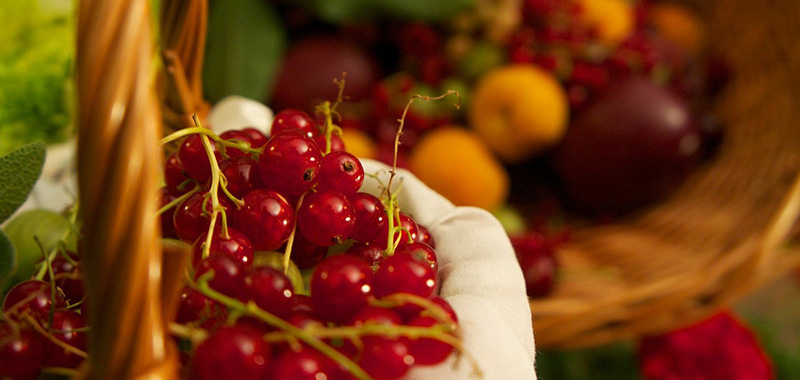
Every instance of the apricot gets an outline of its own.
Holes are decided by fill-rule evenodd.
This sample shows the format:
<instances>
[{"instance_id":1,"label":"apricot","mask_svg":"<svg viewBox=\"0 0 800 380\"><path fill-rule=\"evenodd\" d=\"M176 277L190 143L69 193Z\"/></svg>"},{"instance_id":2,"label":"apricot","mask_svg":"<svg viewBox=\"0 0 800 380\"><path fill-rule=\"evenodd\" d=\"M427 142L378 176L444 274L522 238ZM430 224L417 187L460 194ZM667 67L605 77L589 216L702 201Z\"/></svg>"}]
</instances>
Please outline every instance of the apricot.
<instances>
[{"instance_id":1,"label":"apricot","mask_svg":"<svg viewBox=\"0 0 800 380\"><path fill-rule=\"evenodd\" d=\"M506 170L477 135L467 129L455 126L444 126L426 133L411 151L409 158L409 168L422 181L457 205L478 207L493 211L505 203L509 189L509 178Z\"/></svg>"},{"instance_id":2,"label":"apricot","mask_svg":"<svg viewBox=\"0 0 800 380\"><path fill-rule=\"evenodd\" d=\"M485 142L488 147L504 161L510 163L521 162L553 146L562 138L566 131L568 118L568 101L564 89L552 74L531 64L519 64L495 68L482 77L475 86L468 112L469 125Z\"/></svg>"}]
</instances>

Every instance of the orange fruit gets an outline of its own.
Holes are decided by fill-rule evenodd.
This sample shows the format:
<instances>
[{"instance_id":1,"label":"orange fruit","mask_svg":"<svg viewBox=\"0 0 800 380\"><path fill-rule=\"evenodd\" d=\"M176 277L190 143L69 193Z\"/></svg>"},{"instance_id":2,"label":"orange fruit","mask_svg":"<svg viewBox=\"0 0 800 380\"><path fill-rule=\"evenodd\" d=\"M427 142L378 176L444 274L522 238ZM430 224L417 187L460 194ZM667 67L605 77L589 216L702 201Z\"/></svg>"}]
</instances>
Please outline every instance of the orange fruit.
<instances>
[{"instance_id":1,"label":"orange fruit","mask_svg":"<svg viewBox=\"0 0 800 380\"><path fill-rule=\"evenodd\" d=\"M615 46L621 42L633 32L635 25L635 20L634 13L629 1L625 0L576 0L583 8L581 18L585 25L596 28L598 38L604 43L608 45Z\"/></svg>"},{"instance_id":2,"label":"orange fruit","mask_svg":"<svg viewBox=\"0 0 800 380\"><path fill-rule=\"evenodd\" d=\"M505 169L477 135L470 131L456 126L444 126L426 133L416 144L409 156L409 168L422 181L457 205L478 207L491 211L504 204L508 196L509 184L508 174Z\"/></svg>"},{"instance_id":3,"label":"orange fruit","mask_svg":"<svg viewBox=\"0 0 800 380\"><path fill-rule=\"evenodd\" d=\"M559 142L566 132L569 111L567 96L562 86L553 75L534 65L528 64L519 64L495 68L480 79L474 89L468 113L469 125L503 161L511 163L523 161Z\"/></svg>"},{"instance_id":4,"label":"orange fruit","mask_svg":"<svg viewBox=\"0 0 800 380\"><path fill-rule=\"evenodd\" d=\"M355 156L360 158L373 159L376 157L377 149L377 145L367 133L359 129L347 128L342 130L342 136L341 136L347 151Z\"/></svg>"}]
</instances>

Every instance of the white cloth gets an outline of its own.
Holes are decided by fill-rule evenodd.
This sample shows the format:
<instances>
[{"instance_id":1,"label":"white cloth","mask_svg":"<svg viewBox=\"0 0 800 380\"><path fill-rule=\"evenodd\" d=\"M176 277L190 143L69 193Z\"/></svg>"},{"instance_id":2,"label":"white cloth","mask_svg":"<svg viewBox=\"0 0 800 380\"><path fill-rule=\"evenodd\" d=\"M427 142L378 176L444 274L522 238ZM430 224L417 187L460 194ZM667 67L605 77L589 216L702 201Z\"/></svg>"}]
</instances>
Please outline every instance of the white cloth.
<instances>
[{"instance_id":1,"label":"white cloth","mask_svg":"<svg viewBox=\"0 0 800 380\"><path fill-rule=\"evenodd\" d=\"M398 201L402 210L429 229L435 240L441 282L440 296L449 302L455 311L462 329L465 348L477 361L485 380L535 380L534 362L535 350L530 311L523 277L507 235L497 219L483 209L469 207L456 207L446 199L428 187L409 172L401 169L393 181L393 185L402 181L402 188L398 194ZM457 362L452 355L447 361L437 366L429 367L415 366L405 380L452 380L471 379L472 366L463 358ZM389 181L388 166L371 160L362 160L366 173L377 174L384 185ZM361 190L377 195L382 191L377 179L367 177Z\"/></svg>"},{"instance_id":2,"label":"white cloth","mask_svg":"<svg viewBox=\"0 0 800 380\"><path fill-rule=\"evenodd\" d=\"M398 198L401 209L429 229L435 240L439 267L440 295L451 304L457 315L462 332L465 349L476 359L485 380L536 380L534 365L535 349L530 310L523 277L507 235L496 218L484 210L470 207L456 207L446 199L428 187L409 172L401 169L392 184L403 183ZM74 143L49 148L43 176L36 185L32 196L21 209L39 207L60 210L72 204L76 194L74 172ZM231 128L254 126L268 133L264 126L266 117L271 120L272 110L252 100L234 98L226 100L224 112L212 109L211 115L228 117L214 122L214 130L218 133ZM458 361L452 356L440 365L429 367L415 366L403 380L460 380L473 379L470 363L464 358ZM379 175L384 185L389 181L388 166L372 160L363 160L364 172ZM377 179L367 177L361 190L378 195L381 189Z\"/></svg>"}]
</instances>

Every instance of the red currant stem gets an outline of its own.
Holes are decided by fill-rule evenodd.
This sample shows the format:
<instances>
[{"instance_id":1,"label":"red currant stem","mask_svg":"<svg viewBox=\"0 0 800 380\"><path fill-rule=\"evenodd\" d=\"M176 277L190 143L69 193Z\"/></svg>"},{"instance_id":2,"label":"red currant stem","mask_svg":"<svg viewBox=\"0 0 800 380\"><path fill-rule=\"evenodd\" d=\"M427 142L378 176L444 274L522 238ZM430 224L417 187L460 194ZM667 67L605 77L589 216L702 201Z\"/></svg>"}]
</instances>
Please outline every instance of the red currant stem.
<instances>
[{"instance_id":1,"label":"red currant stem","mask_svg":"<svg viewBox=\"0 0 800 380\"><path fill-rule=\"evenodd\" d=\"M185 128L177 131L161 139L160 144L164 145L189 135L196 134L200 134L209 137L224 148L223 150L229 148L234 148L244 151L242 152L260 154L260 149L252 148L248 142L237 142L240 140L226 140L221 138L212 131L199 125L199 120L197 120L197 114L193 115L193 120L195 120L196 127ZM226 156L225 152L221 152Z\"/></svg>"},{"instance_id":2,"label":"red currant stem","mask_svg":"<svg viewBox=\"0 0 800 380\"><path fill-rule=\"evenodd\" d=\"M394 235L396 231L395 226L395 221L397 220L399 226L399 219L394 218L397 213L399 215L395 207L397 203L396 194L391 194L387 187L386 193L388 197L385 210L387 215L388 231L387 243L387 247L385 252L385 256L390 256L394 254L395 246L396 248ZM391 182L391 176L390 179Z\"/></svg>"},{"instance_id":3,"label":"red currant stem","mask_svg":"<svg viewBox=\"0 0 800 380\"><path fill-rule=\"evenodd\" d=\"M448 312L444 310L441 306L426 298L407 293L395 293L379 299L373 297L369 299L369 304L373 306L385 308L391 308L408 304L412 304L424 308L423 313L427 313L439 322L455 326L457 325ZM457 327L454 331L458 331Z\"/></svg>"},{"instance_id":4,"label":"red currant stem","mask_svg":"<svg viewBox=\"0 0 800 380\"><path fill-rule=\"evenodd\" d=\"M199 291L211 299L224 305L230 310L238 310L244 314L253 316L262 320L272 326L284 331L310 346L316 349L321 353L335 361L345 368L354 376L360 380L374 380L359 366L349 358L332 347L307 332L260 308L252 300L246 304L233 298L229 297L210 288L208 282L213 276L213 270L199 277L196 285Z\"/></svg>"},{"instance_id":5,"label":"red currant stem","mask_svg":"<svg viewBox=\"0 0 800 380\"><path fill-rule=\"evenodd\" d=\"M61 244L66 242L66 240L70 235L70 233L74 233L76 236L81 237L75 226L77 220L79 205L77 199L74 204L70 208L68 211L68 218L69 230L64 232L60 237L61 238L57 241ZM39 269L34 278L38 280L42 280L47 270L46 264L42 263ZM55 259L55 258L58 253L58 247L47 254L47 259L51 261Z\"/></svg>"},{"instance_id":6,"label":"red currant stem","mask_svg":"<svg viewBox=\"0 0 800 380\"><path fill-rule=\"evenodd\" d=\"M233 195L231 194L227 188L228 183L227 179L224 175L224 174L220 172L221 178L221 187L224 193L227 197L230 200L238 207L236 208L240 208L244 206L244 201L237 198Z\"/></svg>"},{"instance_id":7,"label":"red currant stem","mask_svg":"<svg viewBox=\"0 0 800 380\"><path fill-rule=\"evenodd\" d=\"M192 190L178 197L161 208L157 212L157 216L158 216L170 209L180 204L185 200L195 193L201 190L201 186L196 186Z\"/></svg>"},{"instance_id":8,"label":"red currant stem","mask_svg":"<svg viewBox=\"0 0 800 380\"><path fill-rule=\"evenodd\" d=\"M48 315L48 323L52 324L55 311L56 299L57 294L56 291L56 287L53 269L52 268L52 259L48 254L40 240L38 236L34 234L33 238L40 250L43 256L44 260L44 266L49 276L50 297L51 305ZM42 280L41 278L36 280Z\"/></svg>"},{"instance_id":9,"label":"red currant stem","mask_svg":"<svg viewBox=\"0 0 800 380\"><path fill-rule=\"evenodd\" d=\"M292 230L286 244L286 248L284 253L283 266L283 273L288 276L288 272L293 244L295 238L297 227L297 223L296 220L293 226L292 225ZM295 215L298 214L306 193L303 193L299 198L295 210Z\"/></svg>"},{"instance_id":10,"label":"red currant stem","mask_svg":"<svg viewBox=\"0 0 800 380\"><path fill-rule=\"evenodd\" d=\"M217 217L220 212L224 214L224 210L219 201L218 191L222 174L215 158L211 144L208 139L208 135L201 135L201 140L205 149L212 172L211 177L212 180L209 192L212 204L212 209L208 232L203 246L202 257L207 258L210 254L210 248L214 233ZM222 238L229 239L226 223L226 217L223 216ZM195 113L193 119L198 128L201 128L199 119Z\"/></svg>"},{"instance_id":11,"label":"red currant stem","mask_svg":"<svg viewBox=\"0 0 800 380\"><path fill-rule=\"evenodd\" d=\"M62 341L55 337L50 333L45 330L35 319L28 315L25 319L37 333L38 333L53 343L57 345L67 351L80 357L85 359L88 358L88 354L82 350L79 349Z\"/></svg>"},{"instance_id":12,"label":"red currant stem","mask_svg":"<svg viewBox=\"0 0 800 380\"><path fill-rule=\"evenodd\" d=\"M207 338L209 334L207 330L197 327L189 326L181 324L175 322L171 322L168 328L171 334L191 341L193 346L195 346Z\"/></svg>"},{"instance_id":13,"label":"red currant stem","mask_svg":"<svg viewBox=\"0 0 800 380\"><path fill-rule=\"evenodd\" d=\"M400 143L400 137L402 134L406 116L408 111L414 100L419 99L429 101L442 99L448 95L455 94L458 98L457 102L454 104L457 109L460 108L461 98L460 93L454 90L450 89L443 94L434 97L417 94L412 96L407 103L400 118L397 120L399 124L397 132L395 136L393 158L387 189L387 193L391 193L391 186L393 178L396 174L398 151Z\"/></svg>"},{"instance_id":14,"label":"red currant stem","mask_svg":"<svg viewBox=\"0 0 800 380\"><path fill-rule=\"evenodd\" d=\"M12 320L6 317L9 315L14 315L20 307L21 307L36 298L37 295L34 293L32 293L22 299L18 302L13 305L3 312L3 319L10 322ZM21 315L25 315L24 311Z\"/></svg>"}]
</instances>

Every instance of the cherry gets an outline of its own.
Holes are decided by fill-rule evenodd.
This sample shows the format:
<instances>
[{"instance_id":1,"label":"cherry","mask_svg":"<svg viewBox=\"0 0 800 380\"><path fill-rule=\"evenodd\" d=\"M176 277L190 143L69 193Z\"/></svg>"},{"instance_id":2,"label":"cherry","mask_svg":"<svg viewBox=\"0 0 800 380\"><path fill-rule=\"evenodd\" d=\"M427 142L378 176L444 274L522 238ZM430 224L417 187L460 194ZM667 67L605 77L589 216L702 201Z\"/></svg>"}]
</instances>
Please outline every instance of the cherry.
<instances>
[{"instance_id":1,"label":"cherry","mask_svg":"<svg viewBox=\"0 0 800 380\"><path fill-rule=\"evenodd\" d=\"M356 193L360 188L364 179L364 171L361 162L353 155L345 151L337 151L326 155L322 158L318 178L318 190L335 190L340 192L345 195L350 196Z\"/></svg>"},{"instance_id":2,"label":"cherry","mask_svg":"<svg viewBox=\"0 0 800 380\"><path fill-rule=\"evenodd\" d=\"M260 130L250 127L249 127L242 130L247 136L252 148L259 148L263 146L267 142L267 138Z\"/></svg>"},{"instance_id":3,"label":"cherry","mask_svg":"<svg viewBox=\"0 0 800 380\"><path fill-rule=\"evenodd\" d=\"M178 323L184 324L195 322L199 323L200 327L211 330L220 327L224 321L227 315L227 309L221 304L207 297L198 291L188 287L184 287L181 292L179 305L175 320Z\"/></svg>"},{"instance_id":4,"label":"cherry","mask_svg":"<svg viewBox=\"0 0 800 380\"><path fill-rule=\"evenodd\" d=\"M386 214L385 209L380 199L373 195L368 193L359 192L349 197L352 205L355 211L355 225L350 237L361 242L367 242L375 240L378 236L386 228L381 228L386 222Z\"/></svg>"},{"instance_id":5,"label":"cherry","mask_svg":"<svg viewBox=\"0 0 800 380\"><path fill-rule=\"evenodd\" d=\"M302 234L296 234L295 237L292 248L291 259L299 269L308 269L314 267L327 256L328 247L324 247L313 244L303 237Z\"/></svg>"},{"instance_id":6,"label":"cherry","mask_svg":"<svg viewBox=\"0 0 800 380\"><path fill-rule=\"evenodd\" d=\"M219 137L225 140L233 141L238 142L244 142L251 143L248 135L242 131L236 130L228 130L219 135ZM239 149L225 147L225 153L230 157L247 157L250 155L248 153Z\"/></svg>"},{"instance_id":7,"label":"cherry","mask_svg":"<svg viewBox=\"0 0 800 380\"><path fill-rule=\"evenodd\" d=\"M53 316L53 322L50 327L49 331L54 337L68 345L86 352L87 346L87 340L86 333L80 330L86 328L85 318L80 314L74 311L68 310L57 310ZM44 344L45 354L43 358L45 367L77 368L83 362L83 358L75 354L52 342L48 341Z\"/></svg>"},{"instance_id":8,"label":"cherry","mask_svg":"<svg viewBox=\"0 0 800 380\"><path fill-rule=\"evenodd\" d=\"M178 157L177 153L172 153L165 159L164 179L167 187L172 190L180 194L182 193L179 188L186 180L190 179L183 169L183 165Z\"/></svg>"},{"instance_id":9,"label":"cherry","mask_svg":"<svg viewBox=\"0 0 800 380\"><path fill-rule=\"evenodd\" d=\"M13 328L6 322L0 320L0 378L9 378L13 380L36 380L41 372L42 364L41 360L44 355L44 350L42 338L34 332L30 330L21 330Z\"/></svg>"},{"instance_id":10,"label":"cherry","mask_svg":"<svg viewBox=\"0 0 800 380\"><path fill-rule=\"evenodd\" d=\"M251 191L260 188L264 187L262 180L261 180L257 162L247 157L231 157L220 162L220 170L227 180L226 189L235 197L240 198ZM223 193L220 188L220 197L224 197Z\"/></svg>"},{"instance_id":11,"label":"cherry","mask_svg":"<svg viewBox=\"0 0 800 380\"><path fill-rule=\"evenodd\" d=\"M421 338L417 339L407 339L406 342L410 353L414 358L415 364L426 365L432 365L440 363L446 359L453 351L453 346L443 342L430 338ZM437 322L435 318L424 316L414 316L407 324L408 326L423 327L429 327L434 326Z\"/></svg>"},{"instance_id":12,"label":"cherry","mask_svg":"<svg viewBox=\"0 0 800 380\"><path fill-rule=\"evenodd\" d=\"M397 253L384 259L373 280L373 290L376 296L380 298L395 293L407 293L426 298L432 296L436 285L435 276L430 264L425 260L415 255L404 253Z\"/></svg>"},{"instance_id":13,"label":"cherry","mask_svg":"<svg viewBox=\"0 0 800 380\"><path fill-rule=\"evenodd\" d=\"M270 346L262 338L262 331L245 324L221 328L214 334L197 346L190 371L192 379L201 380L235 379L240 380L260 380L268 378L270 366Z\"/></svg>"},{"instance_id":14,"label":"cherry","mask_svg":"<svg viewBox=\"0 0 800 380\"><path fill-rule=\"evenodd\" d=\"M243 198L244 205L237 213L238 228L249 237L255 249L268 251L277 249L288 240L295 222L295 213L285 198L277 192L271 190L259 189L246 194Z\"/></svg>"},{"instance_id":15,"label":"cherry","mask_svg":"<svg viewBox=\"0 0 800 380\"><path fill-rule=\"evenodd\" d=\"M223 228L216 228L210 244L209 252L209 256L220 255L225 255L240 263L244 268L252 265L254 258L254 247L246 235L234 228L228 227L228 237L223 237ZM208 235L207 233L200 236L194 243L192 247L192 266L197 267L203 259L203 249Z\"/></svg>"},{"instance_id":16,"label":"cherry","mask_svg":"<svg viewBox=\"0 0 800 380\"><path fill-rule=\"evenodd\" d=\"M196 279L210 271L214 272L213 278L209 281L209 285L212 289L231 297L236 297L242 285L244 274L244 269L240 263L229 256L223 255L215 255L202 260L196 269Z\"/></svg>"},{"instance_id":17,"label":"cherry","mask_svg":"<svg viewBox=\"0 0 800 380\"><path fill-rule=\"evenodd\" d=\"M289 279L281 272L271 267L262 266L251 268L244 277L244 288L242 289L240 298L244 300L252 300L262 309L279 317L284 317L290 314L292 306L293 287Z\"/></svg>"},{"instance_id":18,"label":"cherry","mask_svg":"<svg viewBox=\"0 0 800 380\"><path fill-rule=\"evenodd\" d=\"M329 256L319 264L313 274L310 285L312 302L317 315L334 322L341 323L346 322L367 303L367 298L371 293L372 270L366 262L356 257L349 255Z\"/></svg>"},{"instance_id":19,"label":"cherry","mask_svg":"<svg viewBox=\"0 0 800 380\"><path fill-rule=\"evenodd\" d=\"M211 167L200 134L194 134L186 137L176 153L183 166L184 170L189 177L203 183L210 179L211 173ZM209 139L214 154L217 161L221 159L221 155L216 149L214 142Z\"/></svg>"},{"instance_id":20,"label":"cherry","mask_svg":"<svg viewBox=\"0 0 800 380\"><path fill-rule=\"evenodd\" d=\"M301 110L289 108L291 109L283 109L276 114L273 120L271 130L271 135L274 136L286 131L295 130L299 131L310 138L313 138L319 134L316 124L310 115Z\"/></svg>"},{"instance_id":21,"label":"cherry","mask_svg":"<svg viewBox=\"0 0 800 380\"><path fill-rule=\"evenodd\" d=\"M283 194L294 195L303 193L310 189L316 182L322 156L317 144L306 135L296 130L289 130L271 137L267 143L263 146L259 161L259 168L262 180L266 186Z\"/></svg>"},{"instance_id":22,"label":"cherry","mask_svg":"<svg viewBox=\"0 0 800 380\"><path fill-rule=\"evenodd\" d=\"M336 191L325 191L307 195L299 209L297 217L298 229L305 239L316 245L325 247L340 243L349 237L355 225L355 214L352 206L346 196Z\"/></svg>"},{"instance_id":23,"label":"cherry","mask_svg":"<svg viewBox=\"0 0 800 380\"><path fill-rule=\"evenodd\" d=\"M438 272L438 266L436 254L433 248L429 245L422 242L416 241L405 245L397 249L396 254L404 253L415 256L420 259L427 261L433 271L434 274Z\"/></svg>"},{"instance_id":24,"label":"cherry","mask_svg":"<svg viewBox=\"0 0 800 380\"><path fill-rule=\"evenodd\" d=\"M175 212L173 219L173 223L177 234L180 239L187 242L192 243L200 236L208 231L210 223L210 217L212 210L211 199L204 199L206 193L198 192L190 196L179 205ZM232 224L233 213L231 211L236 209L232 202L224 197L219 197L219 201L228 216L228 223ZM218 216L217 223L222 219Z\"/></svg>"},{"instance_id":25,"label":"cherry","mask_svg":"<svg viewBox=\"0 0 800 380\"><path fill-rule=\"evenodd\" d=\"M364 348L360 359L358 363L368 374L376 380L395 380L401 378L408 370L410 366L414 363L414 359L410 354L407 345L401 340L395 340L377 336L368 336L363 338Z\"/></svg>"},{"instance_id":26,"label":"cherry","mask_svg":"<svg viewBox=\"0 0 800 380\"><path fill-rule=\"evenodd\" d=\"M29 312L36 319L42 321L48 317L53 304L51 298L51 289L50 284L39 280L27 280L17 284L9 290L3 303L3 312L13 319L17 319L23 316L24 313ZM63 301L60 296L56 295L56 308L60 308L65 306Z\"/></svg>"},{"instance_id":27,"label":"cherry","mask_svg":"<svg viewBox=\"0 0 800 380\"><path fill-rule=\"evenodd\" d=\"M301 380L335 379L340 370L338 364L331 359L312 348L304 346L298 351L287 349L276 359L272 373L272 379Z\"/></svg>"}]
</instances>

